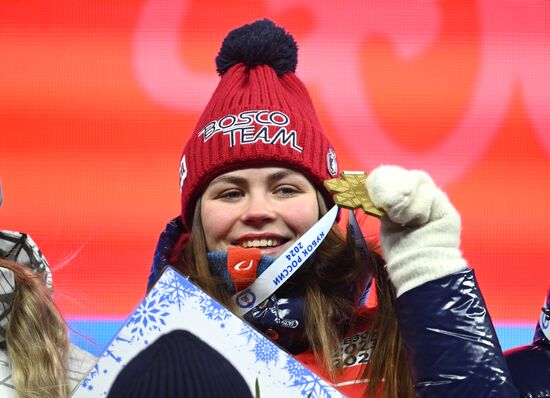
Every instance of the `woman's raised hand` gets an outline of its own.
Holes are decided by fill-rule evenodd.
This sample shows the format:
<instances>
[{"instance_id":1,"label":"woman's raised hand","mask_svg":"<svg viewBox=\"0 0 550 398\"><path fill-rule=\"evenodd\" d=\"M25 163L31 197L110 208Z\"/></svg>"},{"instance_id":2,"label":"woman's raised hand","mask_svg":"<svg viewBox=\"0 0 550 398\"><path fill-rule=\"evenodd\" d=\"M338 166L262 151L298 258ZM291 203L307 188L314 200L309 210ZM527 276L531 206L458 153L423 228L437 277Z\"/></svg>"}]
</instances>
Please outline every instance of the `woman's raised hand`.
<instances>
[{"instance_id":1,"label":"woman's raised hand","mask_svg":"<svg viewBox=\"0 0 550 398\"><path fill-rule=\"evenodd\" d=\"M375 206L384 210L387 214L382 218L381 231L381 243L388 273L398 296L426 282L440 278L465 269L467 265L459 249L461 226L460 216L444 192L439 189L427 173L417 170L407 170L397 166L380 166L369 174L366 181L366 187Z\"/></svg>"}]
</instances>

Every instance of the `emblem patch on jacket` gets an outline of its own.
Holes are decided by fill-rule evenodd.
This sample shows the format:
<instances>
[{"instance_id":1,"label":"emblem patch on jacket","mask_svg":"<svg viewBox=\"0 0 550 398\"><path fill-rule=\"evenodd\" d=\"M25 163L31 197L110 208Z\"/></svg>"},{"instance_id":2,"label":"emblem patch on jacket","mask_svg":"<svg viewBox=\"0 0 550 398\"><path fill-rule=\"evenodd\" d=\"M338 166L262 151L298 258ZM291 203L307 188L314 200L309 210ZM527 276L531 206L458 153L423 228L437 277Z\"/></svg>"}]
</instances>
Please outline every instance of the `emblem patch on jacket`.
<instances>
[{"instance_id":1,"label":"emblem patch on jacket","mask_svg":"<svg viewBox=\"0 0 550 398\"><path fill-rule=\"evenodd\" d=\"M343 368L367 363L371 357L376 339L376 334L373 339L369 341L369 331L365 331L345 338L341 342L340 348L339 352L335 353L334 364L338 367L342 366Z\"/></svg>"}]
</instances>

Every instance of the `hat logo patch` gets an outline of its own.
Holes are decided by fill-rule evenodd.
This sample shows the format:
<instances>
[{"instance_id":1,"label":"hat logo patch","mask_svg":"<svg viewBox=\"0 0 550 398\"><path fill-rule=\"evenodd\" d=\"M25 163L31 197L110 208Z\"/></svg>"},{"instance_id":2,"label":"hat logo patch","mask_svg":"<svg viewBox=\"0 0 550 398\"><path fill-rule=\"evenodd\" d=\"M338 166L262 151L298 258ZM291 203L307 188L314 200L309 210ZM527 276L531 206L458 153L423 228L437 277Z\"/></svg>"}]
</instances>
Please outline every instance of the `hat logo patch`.
<instances>
[{"instance_id":1,"label":"hat logo patch","mask_svg":"<svg viewBox=\"0 0 550 398\"><path fill-rule=\"evenodd\" d=\"M338 166L336 158L336 154L334 150L330 148L327 153L327 168L331 176L336 177L338 173Z\"/></svg>"},{"instance_id":2,"label":"hat logo patch","mask_svg":"<svg viewBox=\"0 0 550 398\"><path fill-rule=\"evenodd\" d=\"M180 192L182 191L184 182L187 176L188 171L187 169L186 162L186 158L184 154L181 159L179 170L180 188Z\"/></svg>"},{"instance_id":3,"label":"hat logo patch","mask_svg":"<svg viewBox=\"0 0 550 398\"><path fill-rule=\"evenodd\" d=\"M297 142L297 132L286 127L290 121L289 117L284 113L279 111L259 110L249 110L241 112L237 115L230 114L226 115L219 119L211 121L202 129L198 132L198 136L203 138L204 142L206 142L216 135L220 133L228 138L230 148L240 145L253 144L259 142L267 144L279 144L289 146L293 149L301 153L304 149Z\"/></svg>"}]
</instances>

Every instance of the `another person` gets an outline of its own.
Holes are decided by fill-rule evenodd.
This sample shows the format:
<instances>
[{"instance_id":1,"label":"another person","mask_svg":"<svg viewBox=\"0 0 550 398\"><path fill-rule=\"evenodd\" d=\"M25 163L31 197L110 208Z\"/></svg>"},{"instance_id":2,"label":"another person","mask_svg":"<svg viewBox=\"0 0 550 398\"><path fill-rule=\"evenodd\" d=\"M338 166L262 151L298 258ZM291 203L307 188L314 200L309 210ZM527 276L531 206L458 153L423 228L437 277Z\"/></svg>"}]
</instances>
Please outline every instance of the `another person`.
<instances>
[{"instance_id":1,"label":"another person","mask_svg":"<svg viewBox=\"0 0 550 398\"><path fill-rule=\"evenodd\" d=\"M111 387L107 398L245 398L253 398L245 380L233 365L217 351L192 333L182 330L175 330L161 336L137 355L120 371Z\"/></svg>"},{"instance_id":2,"label":"another person","mask_svg":"<svg viewBox=\"0 0 550 398\"><path fill-rule=\"evenodd\" d=\"M516 396L496 335L476 282L459 249L461 228L459 214L426 173L385 165L372 171L365 185L375 205L384 210L380 234L384 259L373 250L365 257L351 238L334 224L308 260L264 302L246 314L243 318L349 396L378 396L503 397ZM221 79L185 147L180 163L181 217L171 222L159 241L148 289L167 265L172 265L221 302L236 310L233 294L242 293L335 204L322 182L339 176L335 150L324 133L307 90L295 74L298 48L292 36L269 20L261 20L234 30L225 39L215 62ZM375 309L362 305L373 275L377 302Z\"/></svg>"},{"instance_id":3,"label":"another person","mask_svg":"<svg viewBox=\"0 0 550 398\"><path fill-rule=\"evenodd\" d=\"M533 341L531 344L510 349L504 352L505 357L512 376L513 382L519 391L522 398L550 397L550 289L549 287L545 303L541 310L539 321L536 326Z\"/></svg>"},{"instance_id":4,"label":"another person","mask_svg":"<svg viewBox=\"0 0 550 398\"><path fill-rule=\"evenodd\" d=\"M16 232L0 230L0 398L61 398L68 397L70 393L91 369L94 365L95 359L91 354L71 344L68 337L66 324L54 303L52 295L51 274L47 261L33 241L28 235Z\"/></svg>"}]
</instances>

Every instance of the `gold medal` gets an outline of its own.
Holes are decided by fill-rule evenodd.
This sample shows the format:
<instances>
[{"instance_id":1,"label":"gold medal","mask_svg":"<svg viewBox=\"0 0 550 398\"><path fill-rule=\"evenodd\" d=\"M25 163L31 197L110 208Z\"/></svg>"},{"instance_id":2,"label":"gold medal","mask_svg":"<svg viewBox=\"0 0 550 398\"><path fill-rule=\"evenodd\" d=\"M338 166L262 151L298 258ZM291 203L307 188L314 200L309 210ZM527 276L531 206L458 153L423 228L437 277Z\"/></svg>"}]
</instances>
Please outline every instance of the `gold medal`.
<instances>
[{"instance_id":1,"label":"gold medal","mask_svg":"<svg viewBox=\"0 0 550 398\"><path fill-rule=\"evenodd\" d=\"M365 183L367 175L365 172L347 171L340 172L340 178L329 179L324 181L324 185L330 192L334 194L333 198L337 205L350 209L356 209L360 207L368 214L379 218L383 216L384 211L374 206L369 196Z\"/></svg>"}]
</instances>

